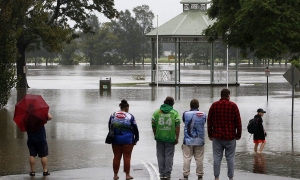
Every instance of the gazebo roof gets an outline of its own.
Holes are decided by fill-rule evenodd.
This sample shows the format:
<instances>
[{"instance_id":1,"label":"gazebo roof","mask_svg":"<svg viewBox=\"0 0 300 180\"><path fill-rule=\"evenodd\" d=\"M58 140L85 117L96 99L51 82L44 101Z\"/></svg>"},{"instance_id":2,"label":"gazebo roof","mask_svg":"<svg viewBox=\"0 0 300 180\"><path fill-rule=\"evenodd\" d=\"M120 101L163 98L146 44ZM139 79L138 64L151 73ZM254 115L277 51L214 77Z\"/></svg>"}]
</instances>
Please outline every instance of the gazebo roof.
<instances>
[{"instance_id":1,"label":"gazebo roof","mask_svg":"<svg viewBox=\"0 0 300 180\"><path fill-rule=\"evenodd\" d=\"M157 30L159 36L172 37L176 37L197 36L202 36L203 34L203 30L205 29L214 22L209 19L206 13L207 11L207 4L210 3L206 0L183 0L179 3L183 4L183 12L162 25L147 34L146 33L146 37L153 37L157 35Z\"/></svg>"}]
</instances>

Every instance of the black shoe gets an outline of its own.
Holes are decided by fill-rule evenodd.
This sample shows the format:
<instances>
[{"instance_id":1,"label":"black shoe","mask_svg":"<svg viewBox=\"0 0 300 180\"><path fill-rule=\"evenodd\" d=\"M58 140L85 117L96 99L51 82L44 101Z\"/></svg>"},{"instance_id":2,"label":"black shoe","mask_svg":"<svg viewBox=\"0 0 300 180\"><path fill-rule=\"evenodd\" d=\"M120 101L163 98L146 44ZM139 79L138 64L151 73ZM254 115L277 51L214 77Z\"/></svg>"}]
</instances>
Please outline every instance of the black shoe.
<instances>
[{"instance_id":1,"label":"black shoe","mask_svg":"<svg viewBox=\"0 0 300 180\"><path fill-rule=\"evenodd\" d=\"M29 176L30 175L31 176L35 176L35 172L30 172Z\"/></svg>"},{"instance_id":2,"label":"black shoe","mask_svg":"<svg viewBox=\"0 0 300 180\"><path fill-rule=\"evenodd\" d=\"M47 171L48 172L43 172L43 176L47 176L51 174Z\"/></svg>"},{"instance_id":3,"label":"black shoe","mask_svg":"<svg viewBox=\"0 0 300 180\"><path fill-rule=\"evenodd\" d=\"M200 175L198 176L198 180L202 180L203 177Z\"/></svg>"},{"instance_id":4,"label":"black shoe","mask_svg":"<svg viewBox=\"0 0 300 180\"><path fill-rule=\"evenodd\" d=\"M184 176L184 179L187 180L188 180L188 176Z\"/></svg>"}]
</instances>

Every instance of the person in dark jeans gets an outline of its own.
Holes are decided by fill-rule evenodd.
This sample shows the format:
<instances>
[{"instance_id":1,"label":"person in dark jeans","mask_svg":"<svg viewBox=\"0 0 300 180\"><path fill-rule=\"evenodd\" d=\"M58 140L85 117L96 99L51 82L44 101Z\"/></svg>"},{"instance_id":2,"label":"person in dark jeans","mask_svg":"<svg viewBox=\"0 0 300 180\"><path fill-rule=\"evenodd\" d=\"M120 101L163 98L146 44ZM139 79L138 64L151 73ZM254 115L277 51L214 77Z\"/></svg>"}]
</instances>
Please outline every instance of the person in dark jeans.
<instances>
[{"instance_id":1,"label":"person in dark jeans","mask_svg":"<svg viewBox=\"0 0 300 180\"><path fill-rule=\"evenodd\" d=\"M175 150L175 145L178 144L178 140L180 131L180 118L178 113L173 107L175 102L173 97L169 96L165 100L163 105L153 113L151 122L152 126L153 134L156 141L156 152L159 170L160 178L162 180L171 180L171 175Z\"/></svg>"},{"instance_id":2,"label":"person in dark jeans","mask_svg":"<svg viewBox=\"0 0 300 180\"><path fill-rule=\"evenodd\" d=\"M262 153L263 150L266 143L265 137L266 135L265 129L264 129L262 117L263 117L264 113L267 113L261 108L260 107L257 111L257 115L254 116L255 122L256 120L257 128L256 132L254 132L253 140L255 145L254 146L254 152L257 153ZM259 151L257 151L258 145L261 144L260 147Z\"/></svg>"},{"instance_id":3,"label":"person in dark jeans","mask_svg":"<svg viewBox=\"0 0 300 180\"><path fill-rule=\"evenodd\" d=\"M208 136L211 141L213 141L213 152L214 164L213 162L215 180L219 180L220 171L224 150L227 163L228 170L227 175L229 178L229 180L233 180L234 174L234 165L236 145L236 141L241 138L242 130L242 126L240 114L238 106L234 102L230 101L230 91L227 89L223 89L221 92L221 100L217 101L212 104L209 110L207 122Z\"/></svg>"},{"instance_id":4,"label":"person in dark jeans","mask_svg":"<svg viewBox=\"0 0 300 180\"><path fill-rule=\"evenodd\" d=\"M48 147L46 137L46 133L45 126L40 127L37 131L33 131L27 130L27 137L28 135L27 145L29 150L30 156L30 160L29 158L30 164L30 168L31 170L29 175L31 176L35 176L35 157L38 155L39 158L41 158L41 162L43 167L43 176L47 176L50 175L50 174L47 169L47 165ZM48 121L52 119L51 113L50 115L48 112Z\"/></svg>"}]
</instances>

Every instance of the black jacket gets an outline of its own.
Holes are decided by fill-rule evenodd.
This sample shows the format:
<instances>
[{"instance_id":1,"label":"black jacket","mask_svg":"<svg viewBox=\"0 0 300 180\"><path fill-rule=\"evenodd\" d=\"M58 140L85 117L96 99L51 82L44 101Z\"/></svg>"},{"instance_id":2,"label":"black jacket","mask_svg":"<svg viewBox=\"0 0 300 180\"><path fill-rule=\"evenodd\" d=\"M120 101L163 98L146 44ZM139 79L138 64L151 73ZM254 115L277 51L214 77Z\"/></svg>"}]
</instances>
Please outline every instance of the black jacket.
<instances>
[{"instance_id":1,"label":"black jacket","mask_svg":"<svg viewBox=\"0 0 300 180\"><path fill-rule=\"evenodd\" d=\"M256 119L257 126L257 130L254 134L253 139L256 140L265 140L265 136L263 124L263 121L261 117L262 116L256 115L254 117L255 121Z\"/></svg>"}]
</instances>

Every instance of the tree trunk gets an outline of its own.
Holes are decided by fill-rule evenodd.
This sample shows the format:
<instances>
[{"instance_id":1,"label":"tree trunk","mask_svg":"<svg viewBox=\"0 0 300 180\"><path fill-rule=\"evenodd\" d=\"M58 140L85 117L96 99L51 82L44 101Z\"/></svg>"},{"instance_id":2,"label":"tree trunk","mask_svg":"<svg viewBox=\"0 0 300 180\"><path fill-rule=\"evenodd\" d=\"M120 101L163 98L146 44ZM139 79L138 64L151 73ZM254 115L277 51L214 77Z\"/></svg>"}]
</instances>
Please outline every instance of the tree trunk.
<instances>
[{"instance_id":1,"label":"tree trunk","mask_svg":"<svg viewBox=\"0 0 300 180\"><path fill-rule=\"evenodd\" d=\"M143 55L142 59L143 57L142 64L144 66L145 55L144 48L144 41L143 43Z\"/></svg>"},{"instance_id":2,"label":"tree trunk","mask_svg":"<svg viewBox=\"0 0 300 180\"><path fill-rule=\"evenodd\" d=\"M133 62L133 66L135 66L136 62L135 64L135 58L134 57L132 58Z\"/></svg>"},{"instance_id":3,"label":"tree trunk","mask_svg":"<svg viewBox=\"0 0 300 180\"><path fill-rule=\"evenodd\" d=\"M26 69L25 52L25 47L22 43L18 42L17 45L17 47L19 55L17 58L17 76L18 80L17 84L17 88L29 88L27 81L26 74Z\"/></svg>"}]
</instances>

